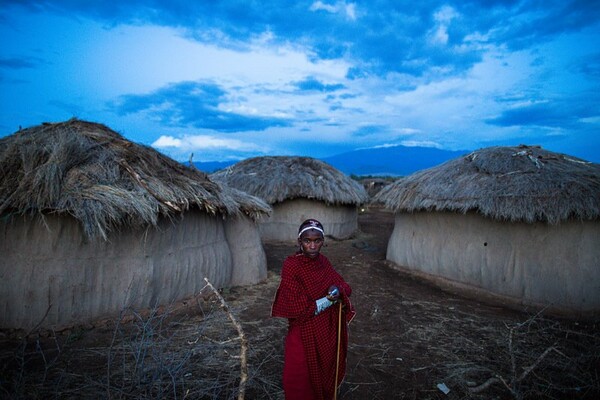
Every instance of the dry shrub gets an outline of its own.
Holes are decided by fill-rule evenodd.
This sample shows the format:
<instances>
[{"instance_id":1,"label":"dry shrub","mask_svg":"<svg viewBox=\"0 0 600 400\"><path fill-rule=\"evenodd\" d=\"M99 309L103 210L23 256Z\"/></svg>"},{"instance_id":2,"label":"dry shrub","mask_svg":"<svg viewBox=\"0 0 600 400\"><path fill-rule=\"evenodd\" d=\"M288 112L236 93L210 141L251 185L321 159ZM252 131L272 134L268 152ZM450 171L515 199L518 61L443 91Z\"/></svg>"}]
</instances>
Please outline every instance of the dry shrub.
<instances>
[{"instance_id":1,"label":"dry shrub","mask_svg":"<svg viewBox=\"0 0 600 400\"><path fill-rule=\"evenodd\" d=\"M194 310L180 304L140 311L126 308L116 320L93 328L94 333L87 337L88 329L81 327L62 332L46 331L29 332L20 339L15 336L4 338L0 360L3 366L0 372L0 397L11 399L95 399L99 398L120 399L238 399L240 376L240 338L236 329L230 322L226 313L222 312L214 295L201 294L194 297ZM246 388L250 398L269 398L280 391L277 375L271 380L260 372L262 366L272 361L276 354L274 349L268 350L268 355L252 347L249 356L251 360ZM256 334L252 339L259 343L265 339ZM234 314L240 310L234 308L229 311ZM262 334L270 335L268 330Z\"/></svg>"},{"instance_id":2,"label":"dry shrub","mask_svg":"<svg viewBox=\"0 0 600 400\"><path fill-rule=\"evenodd\" d=\"M594 398L600 391L600 377L597 372L600 365L600 331L597 321L575 321L546 317L543 310L520 321L493 319L481 314L460 311L438 303L420 301L406 304L426 316L420 323L407 322L408 329L403 334L396 345L414 349L421 346L428 359L434 363L411 367L411 373L425 374L433 381L452 389L450 394L445 396L439 391L440 398L487 399L493 398L508 399L583 399ZM395 361L384 354L396 346L385 346L379 351L381 369L391 368ZM420 388L421 394L428 388Z\"/></svg>"}]
</instances>

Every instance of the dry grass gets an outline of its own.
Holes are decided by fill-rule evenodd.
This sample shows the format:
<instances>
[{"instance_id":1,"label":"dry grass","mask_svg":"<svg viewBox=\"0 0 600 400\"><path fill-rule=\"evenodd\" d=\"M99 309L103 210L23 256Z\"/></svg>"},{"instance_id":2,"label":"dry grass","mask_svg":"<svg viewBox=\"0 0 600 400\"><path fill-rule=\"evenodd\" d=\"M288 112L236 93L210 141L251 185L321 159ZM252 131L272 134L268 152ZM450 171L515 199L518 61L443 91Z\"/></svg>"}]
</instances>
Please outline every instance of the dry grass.
<instances>
[{"instance_id":1,"label":"dry grass","mask_svg":"<svg viewBox=\"0 0 600 400\"><path fill-rule=\"evenodd\" d=\"M107 239L110 232L126 227L155 226L161 216L173 218L190 209L199 209L211 215L230 216L246 215L255 219L271 211L270 207L261 200L211 181L205 173L177 162L149 147L130 142L104 125L74 119L59 123L41 125L22 130L0 139L0 216L8 219L15 215L40 215L54 213L71 215L79 221L87 237Z\"/></svg>"},{"instance_id":2,"label":"dry grass","mask_svg":"<svg viewBox=\"0 0 600 400\"><path fill-rule=\"evenodd\" d=\"M123 311L118 319L108 322L104 328L94 327L95 334L82 327L60 333L44 331L31 332L20 340L6 338L0 358L3 367L0 371L0 397L11 399L95 399L99 398L120 399L239 399L240 379L240 335L226 313L222 312L219 300L204 291L193 299L194 307L190 310L190 304L155 308L144 312L128 309ZM280 391L279 376L268 376L262 373L262 367L276 359L280 362L281 355L268 345L276 328L254 332L248 357L251 361L245 391L249 393L249 398L269 398ZM233 316L241 310L233 307L228 310Z\"/></svg>"},{"instance_id":3,"label":"dry grass","mask_svg":"<svg viewBox=\"0 0 600 400\"><path fill-rule=\"evenodd\" d=\"M368 195L363 186L332 166L320 160L308 157L276 156L261 156L247 159L210 175L211 179L224 182L229 186L243 191L260 198L270 204L274 204L299 198L306 198L321 201L327 204L344 205L358 205L368 202Z\"/></svg>"},{"instance_id":4,"label":"dry grass","mask_svg":"<svg viewBox=\"0 0 600 400\"><path fill-rule=\"evenodd\" d=\"M393 393L391 398L504 399L595 399L600 393L600 326L597 321L567 321L545 316L542 312L519 319L492 317L485 313L465 311L439 302L405 300L399 306L412 312L393 321L397 329L369 335L369 344L351 342L349 352L363 355L353 364L343 394L349 396L370 386L374 389L388 385L391 389L370 397L376 399L389 397L395 379L402 392ZM390 316L377 316L381 311L374 301L369 318L374 322ZM411 375L414 382L408 388L397 378ZM451 389L447 395L436 387L440 383ZM380 296L379 304L387 303Z\"/></svg>"},{"instance_id":5,"label":"dry grass","mask_svg":"<svg viewBox=\"0 0 600 400\"><path fill-rule=\"evenodd\" d=\"M525 321L501 326L495 325L474 314L440 317L437 325L424 327L415 333L436 345L429 348L441 362L435 365L412 368L413 370L434 368L443 373L443 382L451 386L460 388L465 394L471 394L473 398L489 396L490 388L495 385L495 391L515 399L534 398L560 398L578 394L585 396L586 392L598 393L600 389L600 380L593 366L600 361L600 337L596 334L573 330L557 321L535 315ZM461 331L476 332L479 340L475 341L471 335L467 336L455 335Z\"/></svg>"},{"instance_id":6,"label":"dry grass","mask_svg":"<svg viewBox=\"0 0 600 400\"><path fill-rule=\"evenodd\" d=\"M237 397L240 380L240 336L214 297L202 292L186 304L145 311L124 310L120 318L92 330L82 327L65 332L36 332L19 341L5 340L0 357L2 365L0 391L2 397L10 399L35 399L39 398L84 399L108 398L115 399L233 399ZM536 314L520 322L494 319L482 314L460 311L437 302L406 300L400 306L414 311L414 317L409 315L394 322L405 330L370 335L367 344L356 337L350 343L350 353L358 357L349 367L341 398L361 398L366 391L393 385L401 365L406 366L408 361L401 356L426 351L426 357L411 359L410 374L426 376L435 382L445 384L452 389L448 395L430 387L403 388L404 396L397 393L390 398L537 399L592 398L600 392L599 364L600 360L600 335L596 324L561 321ZM240 318L248 339L248 375L246 391L249 399L282 399L280 376L282 363L281 338L286 329L283 321L269 318L255 319L251 308L269 301L270 290L265 293L264 287L255 293L223 293L231 299L229 311ZM370 317L377 320L379 311L373 308ZM269 288L273 287L275 278L272 274Z\"/></svg>"},{"instance_id":7,"label":"dry grass","mask_svg":"<svg viewBox=\"0 0 600 400\"><path fill-rule=\"evenodd\" d=\"M420 171L386 186L374 197L373 202L382 204L395 212L444 211L463 213L474 211L492 219L502 221L520 221L530 223L541 221L553 225L570 219L583 220L596 220L600 215L600 164L588 162L566 155L545 150L537 146L521 146L512 147L488 147L428 169Z\"/></svg>"},{"instance_id":8,"label":"dry grass","mask_svg":"<svg viewBox=\"0 0 600 400\"><path fill-rule=\"evenodd\" d=\"M541 313L513 312L444 293L385 266L382 261L364 262L361 254L367 255L369 250L350 252L350 241L329 242L327 250L345 278L355 283L353 297L359 315L351 324L348 371L338 397L343 400L384 399L473 399L597 399L600 394L600 320L577 321L560 319ZM215 297L203 292L185 302L151 310L124 310L120 318L99 323L93 327L79 327L63 332L33 332L27 337L18 339L14 332L0 339L0 397L10 399L98 399L236 399L240 381L240 336ZM278 270L271 269L267 280L255 286L221 291L231 313L240 321L248 341L248 376L246 390L246 399L282 399L281 377L286 320L268 318L272 298L278 283ZM269 245L266 249L274 266L289 249L287 245ZM447 395L435 386L442 383L451 389Z\"/></svg>"}]
</instances>

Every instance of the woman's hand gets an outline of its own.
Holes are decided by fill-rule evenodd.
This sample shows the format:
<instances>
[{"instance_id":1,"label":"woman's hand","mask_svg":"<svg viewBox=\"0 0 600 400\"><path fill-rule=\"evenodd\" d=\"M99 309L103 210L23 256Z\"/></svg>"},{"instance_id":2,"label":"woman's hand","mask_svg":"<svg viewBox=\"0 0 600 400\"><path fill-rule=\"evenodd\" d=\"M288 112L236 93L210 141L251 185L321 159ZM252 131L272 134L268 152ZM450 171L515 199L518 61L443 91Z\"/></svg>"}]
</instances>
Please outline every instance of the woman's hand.
<instances>
[{"instance_id":1,"label":"woman's hand","mask_svg":"<svg viewBox=\"0 0 600 400\"><path fill-rule=\"evenodd\" d=\"M328 300L332 302L336 302L340 297L340 292L338 287L334 285L333 285L329 287L327 296L326 296Z\"/></svg>"}]
</instances>

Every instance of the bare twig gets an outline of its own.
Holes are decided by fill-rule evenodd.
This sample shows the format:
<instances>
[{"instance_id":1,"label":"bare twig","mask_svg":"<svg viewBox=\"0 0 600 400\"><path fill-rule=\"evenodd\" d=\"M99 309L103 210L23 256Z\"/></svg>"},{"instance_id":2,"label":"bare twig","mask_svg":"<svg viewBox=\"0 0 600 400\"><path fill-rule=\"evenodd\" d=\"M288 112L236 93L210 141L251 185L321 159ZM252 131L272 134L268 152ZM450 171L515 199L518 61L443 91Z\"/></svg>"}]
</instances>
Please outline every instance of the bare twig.
<instances>
[{"instance_id":1,"label":"bare twig","mask_svg":"<svg viewBox=\"0 0 600 400\"><path fill-rule=\"evenodd\" d=\"M544 351L532 365L526 368L525 369L521 376L517 379L517 382L520 382L527 377L528 374L535 369L542 360L547 356L550 351L556 350L554 346L551 346Z\"/></svg>"},{"instance_id":2,"label":"bare twig","mask_svg":"<svg viewBox=\"0 0 600 400\"><path fill-rule=\"evenodd\" d=\"M25 338L32 334L34 332L38 330L38 329L46 318L47 318L49 312L52 306L52 303L50 303L47 308L43 316L37 324L31 329L26 333Z\"/></svg>"},{"instance_id":3,"label":"bare twig","mask_svg":"<svg viewBox=\"0 0 600 400\"><path fill-rule=\"evenodd\" d=\"M487 389L496 383L500 383L501 381L499 378L494 376L490 378L483 383L475 387L469 388L469 392L476 394L481 392Z\"/></svg>"},{"instance_id":4,"label":"bare twig","mask_svg":"<svg viewBox=\"0 0 600 400\"><path fill-rule=\"evenodd\" d=\"M516 386L517 382L516 375L516 364L515 353L513 347L513 343L514 327L510 329L509 334L508 346L511 364L511 383L509 387L506 383L502 378L502 382L509 388L510 392L514 395L516 391ZM514 396L517 397L519 396Z\"/></svg>"},{"instance_id":5,"label":"bare twig","mask_svg":"<svg viewBox=\"0 0 600 400\"><path fill-rule=\"evenodd\" d=\"M123 312L122 310L116 324L108 350L107 357L107 364L106 371L107 383L106 387L107 395L107 399L111 399L110 380L111 373L112 355L112 351L115 343L117 331L118 331L123 316Z\"/></svg>"},{"instance_id":6,"label":"bare twig","mask_svg":"<svg viewBox=\"0 0 600 400\"><path fill-rule=\"evenodd\" d=\"M535 370L550 352L554 351L566 358L566 355L556 349L557 341L551 346L546 348L535 360L530 366L526 367L520 375L517 374L517 366L515 345L514 341L515 337L515 330L522 328L527 328L526 336L535 334L530 331L532 324L541 316L541 311L523 323L519 323L509 329L508 340L508 349L510 360L510 379L508 382L497 372L483 383L479 385L468 389L471 393L479 393L487 389L497 383L501 383L511 393L512 397L519 400L523 398L522 388L520 389L523 382L531 372Z\"/></svg>"},{"instance_id":7,"label":"bare twig","mask_svg":"<svg viewBox=\"0 0 600 400\"><path fill-rule=\"evenodd\" d=\"M222 308L226 313L237 331L241 342L240 357L240 379L238 395L238 400L244 400L247 380L248 376L247 353L247 349L248 345L247 340L241 325L230 311L228 306L221 294L214 287L206 277L203 279L206 281L207 285L215 294L219 300Z\"/></svg>"}]
</instances>

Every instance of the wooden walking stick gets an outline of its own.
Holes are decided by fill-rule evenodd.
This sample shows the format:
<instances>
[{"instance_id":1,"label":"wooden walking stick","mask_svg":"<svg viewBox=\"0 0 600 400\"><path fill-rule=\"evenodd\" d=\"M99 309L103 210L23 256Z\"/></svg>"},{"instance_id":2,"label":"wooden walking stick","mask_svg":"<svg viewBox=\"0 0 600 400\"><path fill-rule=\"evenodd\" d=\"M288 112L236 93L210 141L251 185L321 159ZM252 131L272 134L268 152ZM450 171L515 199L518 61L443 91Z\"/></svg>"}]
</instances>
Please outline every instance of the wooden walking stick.
<instances>
[{"instance_id":1,"label":"wooden walking stick","mask_svg":"<svg viewBox=\"0 0 600 400\"><path fill-rule=\"evenodd\" d=\"M341 342L341 334L342 312L342 303L340 300L339 304L338 315L338 322L337 343L337 347L336 366L335 383L334 400L337 400L338 385L339 369L340 352Z\"/></svg>"}]
</instances>

